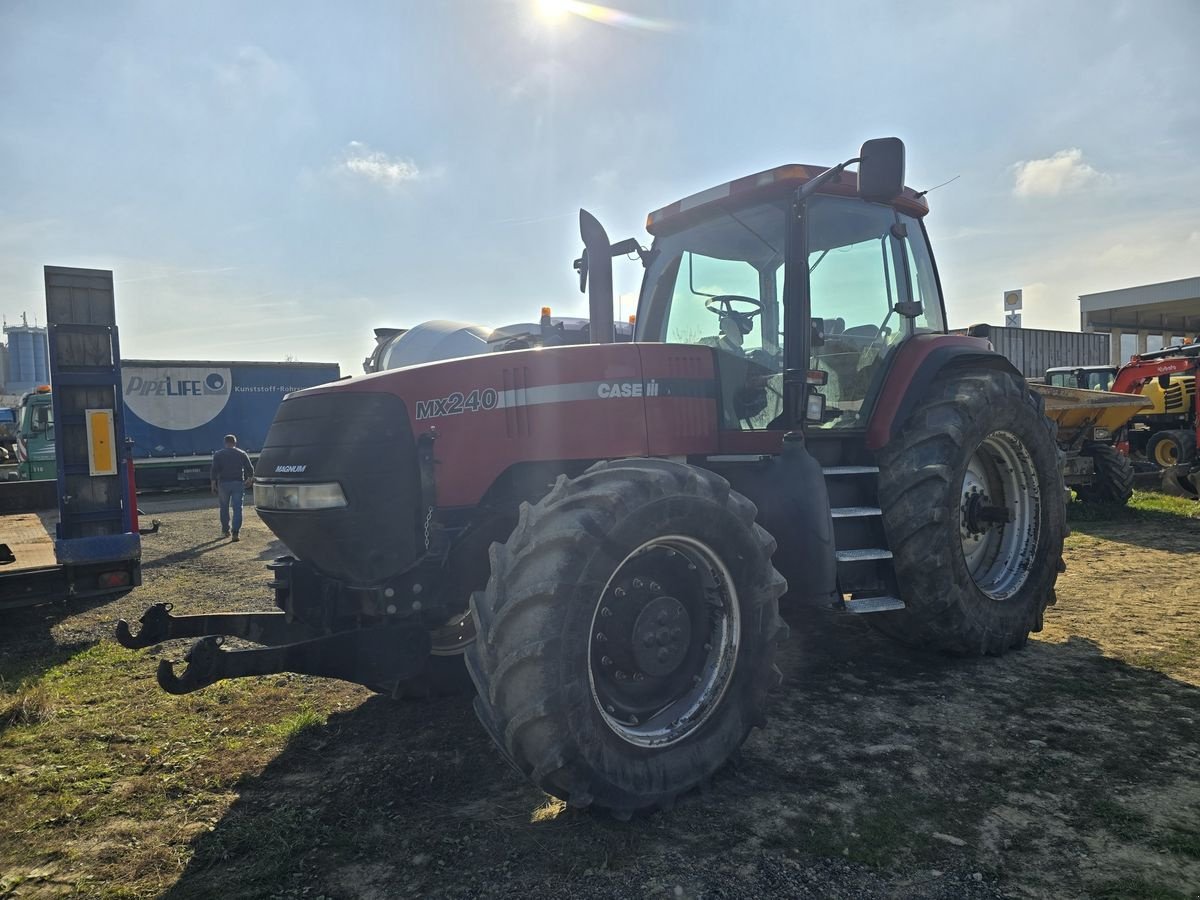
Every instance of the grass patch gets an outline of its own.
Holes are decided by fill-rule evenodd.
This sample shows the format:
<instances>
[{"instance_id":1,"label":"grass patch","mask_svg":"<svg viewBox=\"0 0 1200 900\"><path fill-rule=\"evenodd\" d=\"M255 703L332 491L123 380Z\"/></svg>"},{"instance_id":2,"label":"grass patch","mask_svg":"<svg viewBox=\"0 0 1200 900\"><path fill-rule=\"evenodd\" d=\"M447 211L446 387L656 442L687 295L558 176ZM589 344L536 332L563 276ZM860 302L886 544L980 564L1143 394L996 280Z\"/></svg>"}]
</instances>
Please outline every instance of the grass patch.
<instances>
[{"instance_id":1,"label":"grass patch","mask_svg":"<svg viewBox=\"0 0 1200 900\"><path fill-rule=\"evenodd\" d=\"M1124 841L1134 841L1144 838L1149 830L1149 822L1146 816L1128 808L1119 802L1106 798L1101 798L1094 801L1087 810L1083 824L1089 821L1098 823L1111 833Z\"/></svg>"},{"instance_id":2,"label":"grass patch","mask_svg":"<svg viewBox=\"0 0 1200 900\"><path fill-rule=\"evenodd\" d=\"M1156 846L1175 854L1200 860L1200 831L1172 826L1167 833L1155 841Z\"/></svg>"},{"instance_id":3,"label":"grass patch","mask_svg":"<svg viewBox=\"0 0 1200 900\"><path fill-rule=\"evenodd\" d=\"M1182 670L1191 668L1200 657L1200 638L1186 637L1176 640L1172 646L1166 648L1140 651L1131 651L1123 658L1131 665L1160 672L1169 675Z\"/></svg>"},{"instance_id":4,"label":"grass patch","mask_svg":"<svg viewBox=\"0 0 1200 900\"><path fill-rule=\"evenodd\" d=\"M1161 520L1163 516L1175 517L1186 520L1200 519L1200 502L1185 498L1175 497L1151 491L1135 491L1128 505L1073 502L1067 507L1068 522L1103 522L1114 521Z\"/></svg>"},{"instance_id":5,"label":"grass patch","mask_svg":"<svg viewBox=\"0 0 1200 900\"><path fill-rule=\"evenodd\" d=\"M54 698L49 689L38 680L30 684L22 684L16 691L0 695L0 731L14 726L37 725L48 721L54 717L56 709Z\"/></svg>"},{"instance_id":6,"label":"grass patch","mask_svg":"<svg viewBox=\"0 0 1200 900\"><path fill-rule=\"evenodd\" d=\"M311 707L306 706L294 714L285 717L279 721L268 726L268 732L285 743L288 743L306 731L322 727L327 723L327 713L317 711Z\"/></svg>"},{"instance_id":7,"label":"grass patch","mask_svg":"<svg viewBox=\"0 0 1200 900\"><path fill-rule=\"evenodd\" d=\"M88 871L93 883L107 885L107 895L117 896L110 886L132 883L125 896L157 896L192 858L196 837L228 813L240 780L261 771L291 741L326 722L329 713L353 697L344 687L307 679L249 679L226 682L181 698L163 693L155 683L153 660L103 641L47 668L14 689L0 683L0 727L0 771L0 843L5 849L0 882L49 865L68 865L81 842L100 843L100 848L89 852ZM287 860L297 822L288 817L307 815L304 809L280 810L275 829L257 821L253 838L275 859ZM238 844L238 829L226 829L225 841ZM279 874L264 862L264 878Z\"/></svg>"}]
</instances>

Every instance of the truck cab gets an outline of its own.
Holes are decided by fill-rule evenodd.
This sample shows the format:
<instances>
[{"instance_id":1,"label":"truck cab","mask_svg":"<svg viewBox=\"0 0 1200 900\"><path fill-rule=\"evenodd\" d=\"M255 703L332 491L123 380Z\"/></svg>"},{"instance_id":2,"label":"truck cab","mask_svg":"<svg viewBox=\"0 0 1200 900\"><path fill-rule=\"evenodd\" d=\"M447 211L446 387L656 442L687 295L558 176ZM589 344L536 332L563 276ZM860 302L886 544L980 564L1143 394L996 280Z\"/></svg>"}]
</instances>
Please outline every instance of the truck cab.
<instances>
[{"instance_id":1,"label":"truck cab","mask_svg":"<svg viewBox=\"0 0 1200 900\"><path fill-rule=\"evenodd\" d=\"M22 397L18 412L16 451L18 466L18 478L22 480L44 480L56 478L54 417L51 390L49 386L41 386Z\"/></svg>"}]
</instances>

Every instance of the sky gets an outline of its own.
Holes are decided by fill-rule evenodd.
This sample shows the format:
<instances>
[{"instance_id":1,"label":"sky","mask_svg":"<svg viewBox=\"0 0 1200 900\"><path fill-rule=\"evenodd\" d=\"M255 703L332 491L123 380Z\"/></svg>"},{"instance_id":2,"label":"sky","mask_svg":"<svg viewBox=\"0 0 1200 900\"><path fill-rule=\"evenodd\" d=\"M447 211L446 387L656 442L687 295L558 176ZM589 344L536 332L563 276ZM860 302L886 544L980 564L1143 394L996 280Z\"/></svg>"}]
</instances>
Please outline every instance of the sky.
<instances>
[{"instance_id":1,"label":"sky","mask_svg":"<svg viewBox=\"0 0 1200 900\"><path fill-rule=\"evenodd\" d=\"M855 3L612 0L604 7L567 0L469 0L332 3L4 0L0 15L0 311L9 322L44 317L43 264L113 269L123 357L334 361L355 374L373 345L372 328L445 318L495 325L535 319L543 304L562 315L587 315L570 263L579 253L578 208L595 212L613 240L645 235L646 212L715 184L788 162L831 165L853 156L866 138L896 134L907 143L908 183L921 190L958 178L930 194L929 230L952 326L1000 320L1003 291L1022 287L1027 327L1078 329L1079 294L1200 275L1200 3L1193 0L1135 2ZM623 315L633 312L640 266L618 259L615 276Z\"/></svg>"}]
</instances>

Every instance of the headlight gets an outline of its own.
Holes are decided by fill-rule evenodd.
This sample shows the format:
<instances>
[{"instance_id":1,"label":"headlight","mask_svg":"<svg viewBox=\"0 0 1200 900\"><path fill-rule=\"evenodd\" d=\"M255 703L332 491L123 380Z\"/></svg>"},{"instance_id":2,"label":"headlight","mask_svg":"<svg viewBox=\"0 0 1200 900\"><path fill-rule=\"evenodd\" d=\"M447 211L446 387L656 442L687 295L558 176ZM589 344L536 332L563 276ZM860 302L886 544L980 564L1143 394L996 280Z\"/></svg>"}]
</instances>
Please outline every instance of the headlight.
<instances>
[{"instance_id":1,"label":"headlight","mask_svg":"<svg viewBox=\"0 0 1200 900\"><path fill-rule=\"evenodd\" d=\"M313 484L265 484L255 483L254 488L254 503L257 508L280 510L301 510L343 508L349 505L339 484L334 482Z\"/></svg>"},{"instance_id":2,"label":"headlight","mask_svg":"<svg viewBox=\"0 0 1200 900\"><path fill-rule=\"evenodd\" d=\"M1093 439L1100 441L1108 441L1112 437L1110 429L1098 427L1093 429Z\"/></svg>"}]
</instances>

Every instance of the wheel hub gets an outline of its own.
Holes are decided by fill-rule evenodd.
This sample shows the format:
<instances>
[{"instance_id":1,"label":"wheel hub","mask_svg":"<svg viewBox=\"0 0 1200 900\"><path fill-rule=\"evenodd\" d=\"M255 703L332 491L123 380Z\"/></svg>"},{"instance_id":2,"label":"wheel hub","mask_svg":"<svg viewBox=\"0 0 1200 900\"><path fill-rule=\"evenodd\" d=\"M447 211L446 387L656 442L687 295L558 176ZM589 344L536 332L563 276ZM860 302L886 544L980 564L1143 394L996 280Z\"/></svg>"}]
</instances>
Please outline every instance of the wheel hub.
<instances>
[{"instance_id":1,"label":"wheel hub","mask_svg":"<svg viewBox=\"0 0 1200 900\"><path fill-rule=\"evenodd\" d=\"M1013 520L1013 512L1006 507L992 504L987 494L979 490L978 486L973 486L967 493L962 506L962 522L966 533L977 538L989 529L997 525L1010 524Z\"/></svg>"},{"instance_id":2,"label":"wheel hub","mask_svg":"<svg viewBox=\"0 0 1200 900\"><path fill-rule=\"evenodd\" d=\"M663 747L683 739L701 725L716 706L728 685L737 657L741 616L731 576L715 550L693 537L670 534L646 542L624 559L610 578L600 596L594 612L588 650L590 693L606 725L621 739L638 747Z\"/></svg>"},{"instance_id":3,"label":"wheel hub","mask_svg":"<svg viewBox=\"0 0 1200 900\"><path fill-rule=\"evenodd\" d=\"M638 669L644 674L656 677L668 675L678 667L687 653L691 640L691 622L685 606L674 597L660 596L650 601L635 621L633 629L633 657Z\"/></svg>"}]
</instances>

